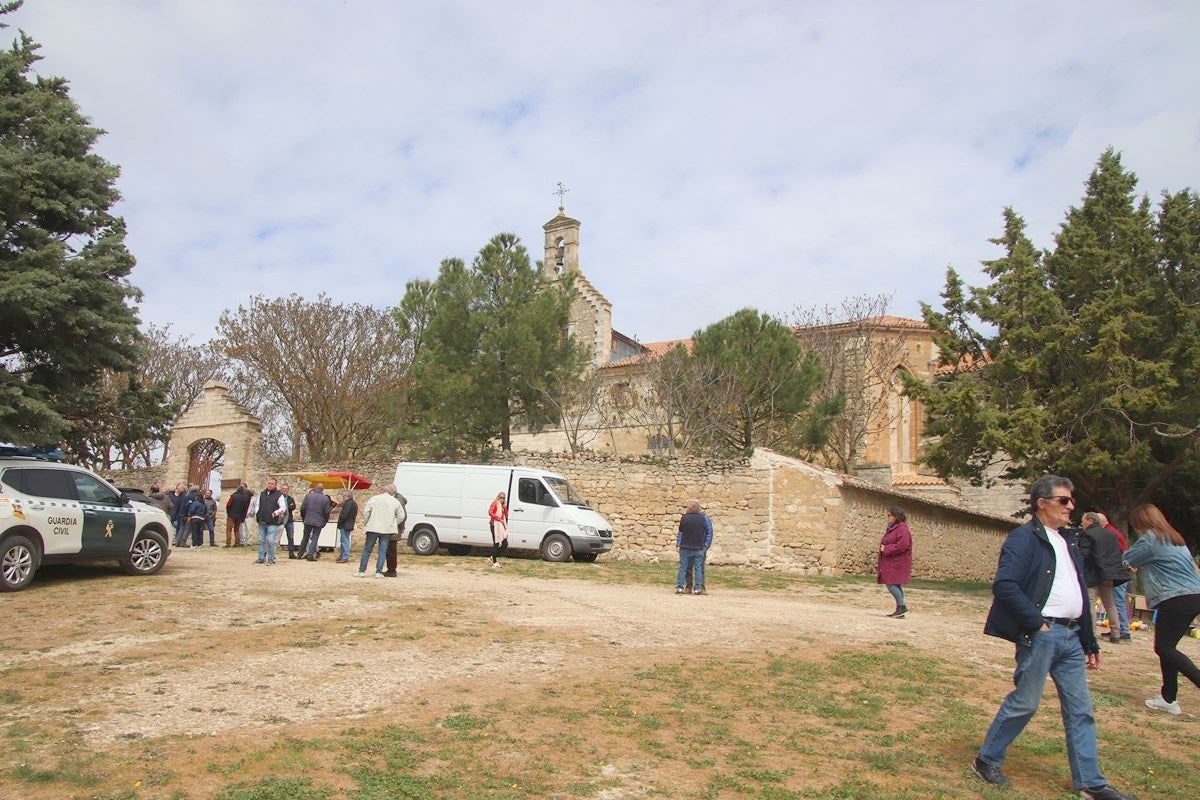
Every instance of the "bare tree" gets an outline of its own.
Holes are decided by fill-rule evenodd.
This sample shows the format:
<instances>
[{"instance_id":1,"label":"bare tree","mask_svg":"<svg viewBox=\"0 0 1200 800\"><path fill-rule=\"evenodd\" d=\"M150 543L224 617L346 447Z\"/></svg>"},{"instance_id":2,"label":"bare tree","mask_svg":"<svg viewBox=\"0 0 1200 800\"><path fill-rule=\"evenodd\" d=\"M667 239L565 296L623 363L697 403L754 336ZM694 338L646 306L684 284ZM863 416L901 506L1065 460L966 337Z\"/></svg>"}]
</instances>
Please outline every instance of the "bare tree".
<instances>
[{"instance_id":1,"label":"bare tree","mask_svg":"<svg viewBox=\"0 0 1200 800\"><path fill-rule=\"evenodd\" d=\"M253 296L247 305L223 312L218 325L222 346L227 355L241 366L244 375L255 375L287 408L298 439L309 458L329 460L358 456L379 446L389 425L387 396L401 385L410 362L411 348L399 333L391 313L365 305L336 303L322 293L310 301L296 295L275 299Z\"/></svg>"},{"instance_id":2,"label":"bare tree","mask_svg":"<svg viewBox=\"0 0 1200 800\"><path fill-rule=\"evenodd\" d=\"M911 330L888 319L887 314L892 295L858 295L847 299L838 306L794 310L792 315L797 337L805 349L815 352L827 373L819 395L829 399L840 393L845 396L845 409L833 422L826 445L819 451L830 464L847 473L852 473L863 457L867 443L886 433L896 421L898 410L891 400L894 375L904 364Z\"/></svg>"},{"instance_id":3,"label":"bare tree","mask_svg":"<svg viewBox=\"0 0 1200 800\"><path fill-rule=\"evenodd\" d=\"M602 412L604 381L598 372L589 366L572 378L554 385L547 383L535 387L543 396L557 418L558 425L566 439L571 452L577 455L597 438L601 429L599 417Z\"/></svg>"},{"instance_id":4,"label":"bare tree","mask_svg":"<svg viewBox=\"0 0 1200 800\"><path fill-rule=\"evenodd\" d=\"M642 396L639 402L631 404L614 403L610 414L612 418L643 429L649 438L661 443L658 449L673 457L679 452L704 453L713 451L712 444L719 440L719 432L728 426L728 410L733 399L731 382L710 364L699 363L690 358L687 346L681 343L660 357L649 354L642 356Z\"/></svg>"}]
</instances>

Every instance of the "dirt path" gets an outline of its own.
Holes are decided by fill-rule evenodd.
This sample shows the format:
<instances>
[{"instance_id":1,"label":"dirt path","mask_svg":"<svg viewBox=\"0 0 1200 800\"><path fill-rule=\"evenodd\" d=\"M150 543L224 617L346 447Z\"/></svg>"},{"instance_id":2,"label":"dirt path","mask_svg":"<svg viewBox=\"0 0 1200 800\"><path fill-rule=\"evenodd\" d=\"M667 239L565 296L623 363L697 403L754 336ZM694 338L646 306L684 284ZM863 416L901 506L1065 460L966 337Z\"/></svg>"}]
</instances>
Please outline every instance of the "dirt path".
<instances>
[{"instance_id":1,"label":"dirt path","mask_svg":"<svg viewBox=\"0 0 1200 800\"><path fill-rule=\"evenodd\" d=\"M911 614L904 620L885 619L891 599L877 587L801 584L778 590L727 589L712 581L709 596L675 596L671 585L626 585L571 577L587 571L601 578L606 565L514 563L493 571L482 558L426 559L404 554L398 579L354 578L354 565L335 565L328 553L317 563L283 560L273 567L254 564L251 550L204 549L175 551L161 576L133 579L99 567L45 570L30 590L4 599L23 623L0 651L4 666L33 668L43 681L21 689L29 714L77 718L79 732L90 745L147 737L218 734L373 715L399 703L451 702L464 691L498 691L506 684L561 684L582 692L602 692L606 678L656 659L679 658L681 653L814 649L894 640L1004 676L1011 670L1011 647L980 633L987 599L927 590L910 591ZM1122 667L1154 684L1158 670L1145 635L1122 651ZM381 685L401 687L384 702Z\"/></svg>"}]
</instances>

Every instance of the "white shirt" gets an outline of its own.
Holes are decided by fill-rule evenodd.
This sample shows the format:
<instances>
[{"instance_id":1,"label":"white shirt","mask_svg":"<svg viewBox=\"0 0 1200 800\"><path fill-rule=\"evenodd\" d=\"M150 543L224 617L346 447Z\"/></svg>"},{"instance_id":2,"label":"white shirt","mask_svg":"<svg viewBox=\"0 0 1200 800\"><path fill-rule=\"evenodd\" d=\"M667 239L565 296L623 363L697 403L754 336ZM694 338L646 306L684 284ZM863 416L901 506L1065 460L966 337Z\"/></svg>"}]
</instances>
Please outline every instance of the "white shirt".
<instances>
[{"instance_id":1,"label":"white shirt","mask_svg":"<svg viewBox=\"0 0 1200 800\"><path fill-rule=\"evenodd\" d=\"M1084 611L1084 601L1080 588L1078 576L1065 539L1057 530L1046 528L1046 533L1054 552L1056 564L1050 594L1042 610L1043 616L1070 619L1080 618Z\"/></svg>"}]
</instances>

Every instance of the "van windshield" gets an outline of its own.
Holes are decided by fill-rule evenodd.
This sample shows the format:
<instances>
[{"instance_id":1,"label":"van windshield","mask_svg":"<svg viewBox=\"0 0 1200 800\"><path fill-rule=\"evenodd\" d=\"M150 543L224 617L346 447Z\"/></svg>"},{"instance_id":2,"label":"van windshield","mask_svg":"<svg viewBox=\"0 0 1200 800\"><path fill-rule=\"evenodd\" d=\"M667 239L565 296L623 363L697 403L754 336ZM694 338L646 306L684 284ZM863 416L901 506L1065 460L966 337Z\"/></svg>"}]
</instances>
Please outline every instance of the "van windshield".
<instances>
[{"instance_id":1,"label":"van windshield","mask_svg":"<svg viewBox=\"0 0 1200 800\"><path fill-rule=\"evenodd\" d=\"M585 508L591 508L588 504L582 497L565 479L549 476L543 476L547 483L555 493L564 503Z\"/></svg>"}]
</instances>

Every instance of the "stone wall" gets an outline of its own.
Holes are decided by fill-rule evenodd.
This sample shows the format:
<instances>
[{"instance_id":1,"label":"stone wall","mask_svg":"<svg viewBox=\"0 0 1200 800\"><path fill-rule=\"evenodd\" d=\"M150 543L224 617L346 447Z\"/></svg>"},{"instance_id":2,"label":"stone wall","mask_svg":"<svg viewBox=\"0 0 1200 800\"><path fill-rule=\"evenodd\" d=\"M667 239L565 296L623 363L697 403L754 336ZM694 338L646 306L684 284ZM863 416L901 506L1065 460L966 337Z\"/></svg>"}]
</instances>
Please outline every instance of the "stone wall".
<instances>
[{"instance_id":1,"label":"stone wall","mask_svg":"<svg viewBox=\"0 0 1200 800\"><path fill-rule=\"evenodd\" d=\"M504 462L541 468L564 475L614 527L614 550L605 559L671 563L676 560L675 536L682 503L697 498L713 519L715 534L709 562L811 575L872 574L888 505L904 507L914 536L914 577L987 581L993 576L1001 542L1018 521L1003 516L965 511L962 507L884 487L766 451L758 451L750 458L730 461L642 457L620 458L601 454L517 453ZM352 469L376 485L358 494L360 503L394 478L395 462L360 462L353 464L275 464L270 472L282 480L297 473ZM111 479L122 485L149 485L147 478L115 472ZM293 494L299 500L309 487L293 478ZM224 530L223 507L217 530Z\"/></svg>"}]
</instances>

